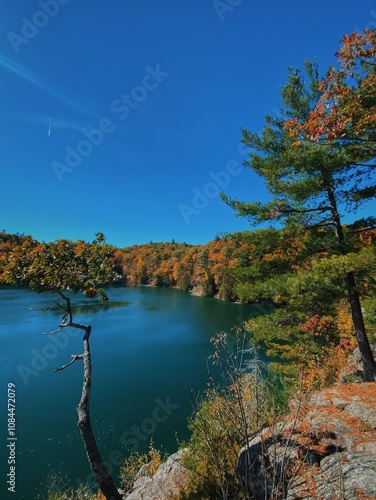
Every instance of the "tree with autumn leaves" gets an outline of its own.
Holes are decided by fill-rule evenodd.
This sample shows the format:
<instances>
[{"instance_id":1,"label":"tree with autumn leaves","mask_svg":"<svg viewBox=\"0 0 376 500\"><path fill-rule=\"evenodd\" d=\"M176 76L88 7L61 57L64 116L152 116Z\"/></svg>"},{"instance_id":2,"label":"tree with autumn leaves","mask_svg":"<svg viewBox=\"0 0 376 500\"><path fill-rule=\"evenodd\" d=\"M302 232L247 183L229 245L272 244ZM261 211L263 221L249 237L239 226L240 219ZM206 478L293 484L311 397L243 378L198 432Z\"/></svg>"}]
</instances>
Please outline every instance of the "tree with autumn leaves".
<instances>
[{"instance_id":1,"label":"tree with autumn leaves","mask_svg":"<svg viewBox=\"0 0 376 500\"><path fill-rule=\"evenodd\" d=\"M118 277L114 269L113 248L106 244L103 233L96 233L96 239L91 244L81 241L75 243L62 239L54 243L38 243L30 237L25 237L20 244L6 249L0 259L0 283L11 285L26 285L32 290L38 293L48 292L53 293L55 297L52 307L61 311L61 322L55 331L45 333L52 335L66 328L73 328L82 331L83 352L79 354L72 354L69 363L55 369L55 373L64 370L77 361L83 362L83 380L81 397L77 407L79 431L93 475L106 499L118 500L122 498L111 476L108 471L99 451L90 419L90 402L92 382L92 368L90 342L92 326L78 323L74 318L71 299L73 293L82 292L87 298L92 299L96 297L103 301L108 300L103 286L110 283Z\"/></svg>"},{"instance_id":2,"label":"tree with autumn leaves","mask_svg":"<svg viewBox=\"0 0 376 500\"><path fill-rule=\"evenodd\" d=\"M330 69L324 79L320 81L316 62L305 62L306 79L299 70L290 69L288 81L282 90L283 107L279 117L266 116L266 123L261 135L242 129L242 141L251 151L245 165L263 178L272 198L268 203L239 201L223 195L224 201L234 209L238 215L246 217L254 224L271 223L281 226L288 240L295 239L312 258L309 269L299 268L292 273L290 267L283 272L268 265L252 286L248 296L249 301L259 296L263 288L273 286L281 291L281 298L288 306L278 311L270 318L260 319L258 325L265 338L276 346L293 341L299 343L310 329L321 330L325 336L330 335L331 327L324 319L328 314L328 307L341 298L341 291L346 295L361 356L365 379L369 381L376 379L376 366L366 332L356 276L362 266L351 247L353 231L368 229L367 224L360 224L344 229L343 216L346 212L356 213L359 206L375 194L374 160L376 155L376 78L375 67L376 33L368 30L361 35L354 34L343 38L341 49L338 53L341 67ZM371 252L368 263L375 260Z\"/></svg>"},{"instance_id":3,"label":"tree with autumn leaves","mask_svg":"<svg viewBox=\"0 0 376 500\"><path fill-rule=\"evenodd\" d=\"M376 129L376 31L367 29L362 33L353 33L342 38L340 50L336 53L339 63L339 68L330 68L324 78L318 82L319 98L304 120L293 117L285 122L284 126L289 133L296 141L297 146L303 142L312 142L318 144L334 143L354 156L356 160L358 177L362 177L368 184L362 188L355 186L349 192L353 202L372 197L376 194L376 188L373 176L375 165Z\"/></svg>"}]
</instances>

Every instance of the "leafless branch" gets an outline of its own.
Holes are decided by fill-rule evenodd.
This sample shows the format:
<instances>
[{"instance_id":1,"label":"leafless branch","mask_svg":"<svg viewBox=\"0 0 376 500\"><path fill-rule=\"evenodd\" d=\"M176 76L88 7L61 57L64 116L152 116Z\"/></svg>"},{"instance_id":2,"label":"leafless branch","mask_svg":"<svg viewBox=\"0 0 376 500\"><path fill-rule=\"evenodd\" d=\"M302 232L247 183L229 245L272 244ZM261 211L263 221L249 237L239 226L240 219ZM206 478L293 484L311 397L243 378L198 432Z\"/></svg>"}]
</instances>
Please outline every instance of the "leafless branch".
<instances>
[{"instance_id":1,"label":"leafless branch","mask_svg":"<svg viewBox=\"0 0 376 500\"><path fill-rule=\"evenodd\" d=\"M44 332L43 335L49 335L57 333L63 329L64 328L71 325L67 324L69 323L65 323L65 321L68 315L68 313L67 313L63 315L61 323L57 329L49 332Z\"/></svg>"},{"instance_id":2,"label":"leafless branch","mask_svg":"<svg viewBox=\"0 0 376 500\"><path fill-rule=\"evenodd\" d=\"M57 333L63 329L66 325L60 325L56 330L45 332L43 332L43 335L52 335L56 333Z\"/></svg>"},{"instance_id":3,"label":"leafless branch","mask_svg":"<svg viewBox=\"0 0 376 500\"><path fill-rule=\"evenodd\" d=\"M54 373L58 371L62 371L63 370L74 363L75 361L80 359L84 359L84 355L82 354L80 355L71 355L72 360L68 363L62 366L62 367L57 368L52 372Z\"/></svg>"},{"instance_id":4,"label":"leafless branch","mask_svg":"<svg viewBox=\"0 0 376 500\"><path fill-rule=\"evenodd\" d=\"M58 300L60 299L56 298L51 306L47 308L47 307L43 309L43 311L48 312L52 310L57 305L61 305L58 302Z\"/></svg>"}]
</instances>

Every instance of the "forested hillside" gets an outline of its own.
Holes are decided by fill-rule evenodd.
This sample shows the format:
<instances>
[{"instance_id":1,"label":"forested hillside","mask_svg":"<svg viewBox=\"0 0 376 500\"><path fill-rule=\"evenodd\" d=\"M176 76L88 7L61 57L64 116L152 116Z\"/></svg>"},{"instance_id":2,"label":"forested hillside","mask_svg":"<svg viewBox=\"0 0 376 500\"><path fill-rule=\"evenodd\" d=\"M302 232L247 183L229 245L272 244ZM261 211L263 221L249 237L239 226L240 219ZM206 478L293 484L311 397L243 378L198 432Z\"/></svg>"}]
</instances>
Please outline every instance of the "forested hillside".
<instances>
[{"instance_id":1,"label":"forested hillside","mask_svg":"<svg viewBox=\"0 0 376 500\"><path fill-rule=\"evenodd\" d=\"M329 231L320 230L314 234L300 231L293 235L285 231L270 228L251 231L239 232L216 238L205 245L191 245L184 243L171 242L136 245L120 249L110 246L116 270L119 276L119 282L127 286L146 285L153 286L172 287L209 297L215 297L228 301L240 301L244 302L269 301L275 304L284 304L287 298L282 294L278 283L288 275L292 276L298 272L303 273L309 271L319 258L323 264L328 256L327 246L331 244ZM354 263L362 276L370 269L372 249L376 239L376 230L366 225L367 221L355 226L347 226L343 229L351 239L349 246ZM35 248L40 244L30 236L15 234L9 234L3 231L0 235L0 270L5 271L8 258L14 249L24 250L26 255L28 248ZM80 242L65 241L70 245L76 247ZM1 276L5 282L6 273Z\"/></svg>"},{"instance_id":2,"label":"forested hillside","mask_svg":"<svg viewBox=\"0 0 376 500\"><path fill-rule=\"evenodd\" d=\"M288 375L296 370L303 360L305 364L319 366L323 358L329 355L341 357L347 351L355 348L356 344L343 275L350 270L355 274L363 306L367 330L372 342L376 328L374 290L376 275L376 257L375 252L376 230L369 225L374 221L370 219L351 226L343 226L347 244L345 255L337 251L334 237L331 231L320 228L314 231L290 226L288 230L271 228L240 232L218 237L205 245L190 245L183 243L152 243L119 249L107 244L107 251L111 256L117 278L112 284L131 286L140 285L172 287L203 296L247 303L267 303L277 306L273 315L254 318L245 327L252 332L253 338L262 344L269 354L290 362L279 366ZM82 241L74 242L60 240L56 243L39 243L30 236L10 235L4 232L0 236L0 280L2 284L24 281L29 267L35 263L35 256L42 254L50 258L51 262L46 264L51 267L57 255L71 259L76 255L80 256L86 244ZM91 288L84 293L91 298L94 293ZM318 369L316 379L322 375Z\"/></svg>"},{"instance_id":3,"label":"forested hillside","mask_svg":"<svg viewBox=\"0 0 376 500\"><path fill-rule=\"evenodd\" d=\"M205 245L191 245L172 243L151 243L146 245L134 246L115 252L115 258L117 269L123 276L124 282L128 285L144 285L176 287L181 290L192 291L200 295L210 297L215 296L224 300L236 300L238 296L236 290L236 280L233 271L238 268L246 266L249 261L251 249L247 242L238 240L234 235L222 238L218 238Z\"/></svg>"}]
</instances>

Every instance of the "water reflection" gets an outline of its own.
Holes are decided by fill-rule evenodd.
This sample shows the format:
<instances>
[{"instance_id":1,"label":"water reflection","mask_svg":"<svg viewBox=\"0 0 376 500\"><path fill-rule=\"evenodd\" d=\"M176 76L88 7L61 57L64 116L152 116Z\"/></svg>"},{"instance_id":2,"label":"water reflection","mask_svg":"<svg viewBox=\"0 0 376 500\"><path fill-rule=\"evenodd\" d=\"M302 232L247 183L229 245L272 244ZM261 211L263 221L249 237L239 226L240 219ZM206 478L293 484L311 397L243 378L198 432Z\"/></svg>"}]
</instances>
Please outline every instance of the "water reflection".
<instances>
[{"instance_id":1,"label":"water reflection","mask_svg":"<svg viewBox=\"0 0 376 500\"><path fill-rule=\"evenodd\" d=\"M96 313L112 309L121 308L129 306L132 302L120 301L97 302L90 301L92 302L85 302L73 303L71 307L73 315L77 315L91 313ZM56 314L60 316L63 310L63 309L58 306L55 306L51 309L45 307L41 308L33 308L36 310L47 312L51 312Z\"/></svg>"}]
</instances>

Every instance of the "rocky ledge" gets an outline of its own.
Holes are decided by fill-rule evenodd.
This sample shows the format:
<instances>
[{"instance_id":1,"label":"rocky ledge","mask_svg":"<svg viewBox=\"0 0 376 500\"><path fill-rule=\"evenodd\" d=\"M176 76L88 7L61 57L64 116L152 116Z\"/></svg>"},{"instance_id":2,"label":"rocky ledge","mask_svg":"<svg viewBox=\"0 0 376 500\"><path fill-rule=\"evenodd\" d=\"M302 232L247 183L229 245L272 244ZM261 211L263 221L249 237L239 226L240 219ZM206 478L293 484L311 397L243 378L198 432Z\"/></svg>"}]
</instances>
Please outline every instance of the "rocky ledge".
<instances>
[{"instance_id":1,"label":"rocky ledge","mask_svg":"<svg viewBox=\"0 0 376 500\"><path fill-rule=\"evenodd\" d=\"M376 498L376 383L353 383L334 386L318 392L305 404L299 404L288 419L262 431L260 435L254 437L240 452L237 473L252 499L279 498L291 499L334 500L341 499L352 500L359 499L368 500Z\"/></svg>"}]
</instances>

